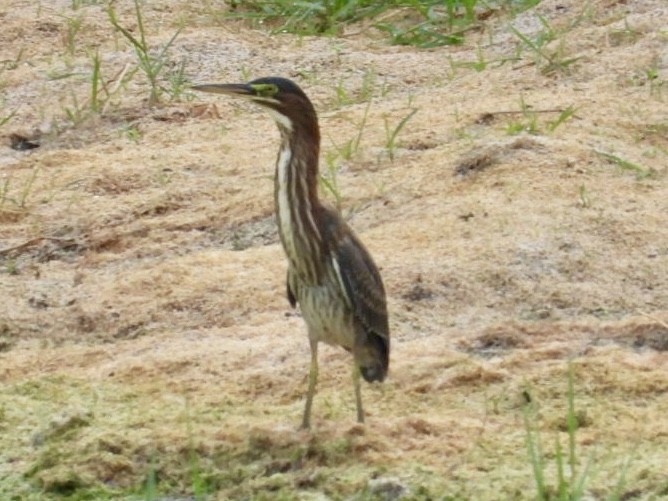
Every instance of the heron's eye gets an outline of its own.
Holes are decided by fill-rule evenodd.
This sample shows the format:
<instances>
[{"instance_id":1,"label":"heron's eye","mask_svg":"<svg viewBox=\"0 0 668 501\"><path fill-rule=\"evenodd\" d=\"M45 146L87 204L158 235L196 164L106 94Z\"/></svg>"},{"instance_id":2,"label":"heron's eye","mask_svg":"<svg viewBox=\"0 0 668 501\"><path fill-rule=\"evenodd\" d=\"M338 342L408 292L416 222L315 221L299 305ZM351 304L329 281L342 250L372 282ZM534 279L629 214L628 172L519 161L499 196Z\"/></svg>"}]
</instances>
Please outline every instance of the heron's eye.
<instances>
[{"instance_id":1,"label":"heron's eye","mask_svg":"<svg viewBox=\"0 0 668 501\"><path fill-rule=\"evenodd\" d=\"M275 96L279 91L278 87L274 84L252 84L251 86L254 91L258 97L263 97L270 98Z\"/></svg>"}]
</instances>

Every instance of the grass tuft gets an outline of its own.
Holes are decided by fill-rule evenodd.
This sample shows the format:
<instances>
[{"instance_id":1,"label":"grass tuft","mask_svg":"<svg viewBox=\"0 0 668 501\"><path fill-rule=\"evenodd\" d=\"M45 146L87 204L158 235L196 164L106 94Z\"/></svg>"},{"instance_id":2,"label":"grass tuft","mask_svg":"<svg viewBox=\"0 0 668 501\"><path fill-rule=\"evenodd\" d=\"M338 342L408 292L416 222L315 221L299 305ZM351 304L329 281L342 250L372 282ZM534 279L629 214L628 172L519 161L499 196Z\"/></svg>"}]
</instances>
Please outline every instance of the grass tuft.
<instances>
[{"instance_id":1,"label":"grass tuft","mask_svg":"<svg viewBox=\"0 0 668 501\"><path fill-rule=\"evenodd\" d=\"M568 366L566 395L567 403L565 426L559 430L567 434L567 449L564 450L558 433L555 437L555 443L553 451L547 453L543 451L541 440L537 427L538 418L533 406L529 403L524 407L523 416L528 456L532 469L532 474L536 490L536 499L543 501L578 501L590 498L585 489L591 477L592 456L590 455L584 462L579 458L576 438L578 429L589 424L589 420L583 411L576 411L575 384L575 372L571 362ZM626 481L626 476L630 463L630 458L627 458L622 467L618 479L611 488L611 494L605 499L612 500L622 499ZM548 480L546 474L548 463L546 459L549 455L553 457L556 472L555 485L551 485Z\"/></svg>"},{"instance_id":2,"label":"grass tuft","mask_svg":"<svg viewBox=\"0 0 668 501\"><path fill-rule=\"evenodd\" d=\"M510 26L510 31L518 38L522 45L519 47L525 47L535 54L535 63L543 75L550 75L555 73L568 74L571 65L578 61L581 57L565 57L564 50L563 40L558 45L556 49L549 48L548 44L557 39L559 34L557 32L543 16L537 16L544 29L537 33L535 37L531 38L518 30L514 27Z\"/></svg>"},{"instance_id":3,"label":"grass tuft","mask_svg":"<svg viewBox=\"0 0 668 501\"><path fill-rule=\"evenodd\" d=\"M370 26L386 34L392 44L426 48L463 43L465 32L479 28L478 21L500 12L508 11L514 14L534 6L540 0L502 0L490 1L468 0L392 0L387 2L378 0L321 0L294 2L283 0L251 0L242 2L238 0L225 0L231 10L222 17L248 20L257 25L270 27L274 33L290 33L300 35L334 35L340 33L345 25L365 21Z\"/></svg>"},{"instance_id":4,"label":"grass tuft","mask_svg":"<svg viewBox=\"0 0 668 501\"><path fill-rule=\"evenodd\" d=\"M150 459L148 471L145 482L144 487L144 497L145 501L153 501L158 499L157 480L157 464L155 459L155 455L153 454Z\"/></svg>"},{"instance_id":5,"label":"grass tuft","mask_svg":"<svg viewBox=\"0 0 668 501\"><path fill-rule=\"evenodd\" d=\"M583 470L579 472L576 444L576 433L580 423L575 407L574 373L573 366L569 362L568 371L566 430L568 441L568 450L564 453L558 434L555 438L554 457L556 472L556 486L548 485L545 474L547 466L539 435L536 429L537 418L530 405L525 406L523 415L528 453L537 494L537 499L546 501L556 499L565 501L582 499L586 483L589 476L589 466L592 462L588 460Z\"/></svg>"},{"instance_id":6,"label":"grass tuft","mask_svg":"<svg viewBox=\"0 0 668 501\"><path fill-rule=\"evenodd\" d=\"M358 21L365 18L371 18L383 12L393 4L393 2L380 2L376 0L330 0L291 2L284 0L253 0L241 2L236 0L225 0L231 10L227 17L246 19L271 26L275 32L293 33L299 35L310 35L335 34L343 24Z\"/></svg>"},{"instance_id":7,"label":"grass tuft","mask_svg":"<svg viewBox=\"0 0 668 501\"><path fill-rule=\"evenodd\" d=\"M170 39L162 48L155 50L149 45L146 39L146 32L144 27L143 18L141 7L139 0L134 0L135 11L135 15L139 37L135 37L128 28L124 27L120 22L111 2L108 6L107 13L110 21L113 26L130 44L134 50L138 61L138 67L144 74L150 83L149 106L155 105L159 103L163 89L159 82L160 77L168 62L167 55L168 50L173 44L180 32L179 28Z\"/></svg>"},{"instance_id":8,"label":"grass tuft","mask_svg":"<svg viewBox=\"0 0 668 501\"><path fill-rule=\"evenodd\" d=\"M40 169L38 168L33 168L28 178L23 185L17 188L17 192L15 196L10 196L10 194L12 183L12 176L10 175L5 178L0 188L0 209L3 209L6 203L10 203L15 206L16 209L24 210L27 206L29 198L33 192L34 185L37 179Z\"/></svg>"},{"instance_id":9,"label":"grass tuft","mask_svg":"<svg viewBox=\"0 0 668 501\"><path fill-rule=\"evenodd\" d=\"M407 115L403 117L397 125L393 128L390 127L388 118L383 116L386 139L385 147L392 162L394 159L394 153L396 146L396 139L398 135L411 118L418 112L418 108L414 108Z\"/></svg>"},{"instance_id":10,"label":"grass tuft","mask_svg":"<svg viewBox=\"0 0 668 501\"><path fill-rule=\"evenodd\" d=\"M548 132L552 133L561 125L573 117L576 111L576 109L571 105L567 107L567 108L560 112L559 116L554 120L548 121L547 126Z\"/></svg>"}]
</instances>

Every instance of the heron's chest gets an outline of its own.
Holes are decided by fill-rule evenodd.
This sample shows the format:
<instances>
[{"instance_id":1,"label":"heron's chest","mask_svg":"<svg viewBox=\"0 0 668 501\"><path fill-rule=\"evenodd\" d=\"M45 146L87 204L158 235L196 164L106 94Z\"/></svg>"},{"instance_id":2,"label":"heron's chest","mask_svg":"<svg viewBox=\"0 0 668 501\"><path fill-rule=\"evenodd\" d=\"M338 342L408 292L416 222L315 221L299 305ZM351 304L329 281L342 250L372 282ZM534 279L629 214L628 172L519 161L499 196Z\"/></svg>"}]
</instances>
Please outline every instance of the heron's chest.
<instances>
[{"instance_id":1,"label":"heron's chest","mask_svg":"<svg viewBox=\"0 0 668 501\"><path fill-rule=\"evenodd\" d=\"M325 283L318 285L300 285L298 289L298 299L303 317L308 327L310 337L330 344L342 346L348 349L352 348L354 340L354 318L351 310L339 294L334 284Z\"/></svg>"}]
</instances>

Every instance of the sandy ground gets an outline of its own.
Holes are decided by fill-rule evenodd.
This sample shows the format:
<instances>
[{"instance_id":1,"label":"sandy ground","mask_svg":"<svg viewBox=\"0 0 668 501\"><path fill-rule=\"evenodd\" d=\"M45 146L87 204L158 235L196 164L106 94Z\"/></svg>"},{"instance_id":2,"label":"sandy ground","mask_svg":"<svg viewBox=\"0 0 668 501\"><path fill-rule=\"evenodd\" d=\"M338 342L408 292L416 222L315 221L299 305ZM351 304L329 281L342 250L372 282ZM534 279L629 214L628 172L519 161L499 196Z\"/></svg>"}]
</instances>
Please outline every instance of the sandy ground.
<instances>
[{"instance_id":1,"label":"sandy ground","mask_svg":"<svg viewBox=\"0 0 668 501\"><path fill-rule=\"evenodd\" d=\"M182 28L169 53L171 75L182 64L190 82L236 82L267 75L283 75L300 83L318 108L323 135L322 164L335 167L343 211L380 266L388 294L392 340L390 378L383 384L363 387L368 424L355 424L349 354L337 348L321 348L321 375L310 432L299 431L309 356L303 321L284 298L285 263L273 220L272 177L279 136L269 116L249 104L185 92L150 108L147 85L126 42L112 28L102 5L88 2L0 0L0 119L6 144L0 152L0 499L122 499L207 494L216 499L531 499L535 497L533 469L527 453L527 424L541 441L548 485L555 487L557 443L567 450L566 416L569 361L573 370L577 423L576 477L585 476L586 499L659 499L668 495L668 189L668 6L661 0L546 1L516 17L497 12L459 46L424 49L392 46L371 25L355 25L333 38L274 35L220 15L225 8L211 2L150 2L143 8L148 40L157 47ZM102 78L111 93L100 114L89 113L93 51L99 50ZM513 35L512 26L533 40L552 31L541 58ZM35 139L41 147L23 152L9 148L11 133ZM417 108L390 151L385 133ZM135 28L131 2L115 2L120 21ZM343 150L362 130L359 148L349 155ZM575 112L562 124L556 122L570 106Z\"/></svg>"}]
</instances>

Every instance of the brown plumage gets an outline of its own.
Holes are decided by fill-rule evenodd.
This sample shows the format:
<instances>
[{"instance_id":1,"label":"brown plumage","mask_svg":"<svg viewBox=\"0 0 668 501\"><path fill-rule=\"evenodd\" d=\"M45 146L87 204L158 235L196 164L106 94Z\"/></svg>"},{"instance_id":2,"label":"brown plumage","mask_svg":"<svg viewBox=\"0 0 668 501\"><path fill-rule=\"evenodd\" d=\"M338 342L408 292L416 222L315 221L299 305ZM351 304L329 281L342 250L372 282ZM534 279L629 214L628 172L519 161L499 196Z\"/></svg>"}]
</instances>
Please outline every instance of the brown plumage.
<instances>
[{"instance_id":1,"label":"brown plumage","mask_svg":"<svg viewBox=\"0 0 668 501\"><path fill-rule=\"evenodd\" d=\"M299 303L308 330L311 352L309 382L302 427L309 428L312 403L318 374L317 350L319 341L341 346L352 353L354 358L353 378L356 400L358 422L364 422L360 385L360 376L369 382L382 382L388 373L390 338L385 292L380 275L369 253L337 211L322 205L317 190L320 136L316 112L308 98L296 84L286 79L272 77L255 80L247 84L214 84L193 86L194 90L244 96L267 108L275 120L281 135L281 145L277 160L275 180L275 204L280 237L288 260L287 295L292 307Z\"/></svg>"}]
</instances>

